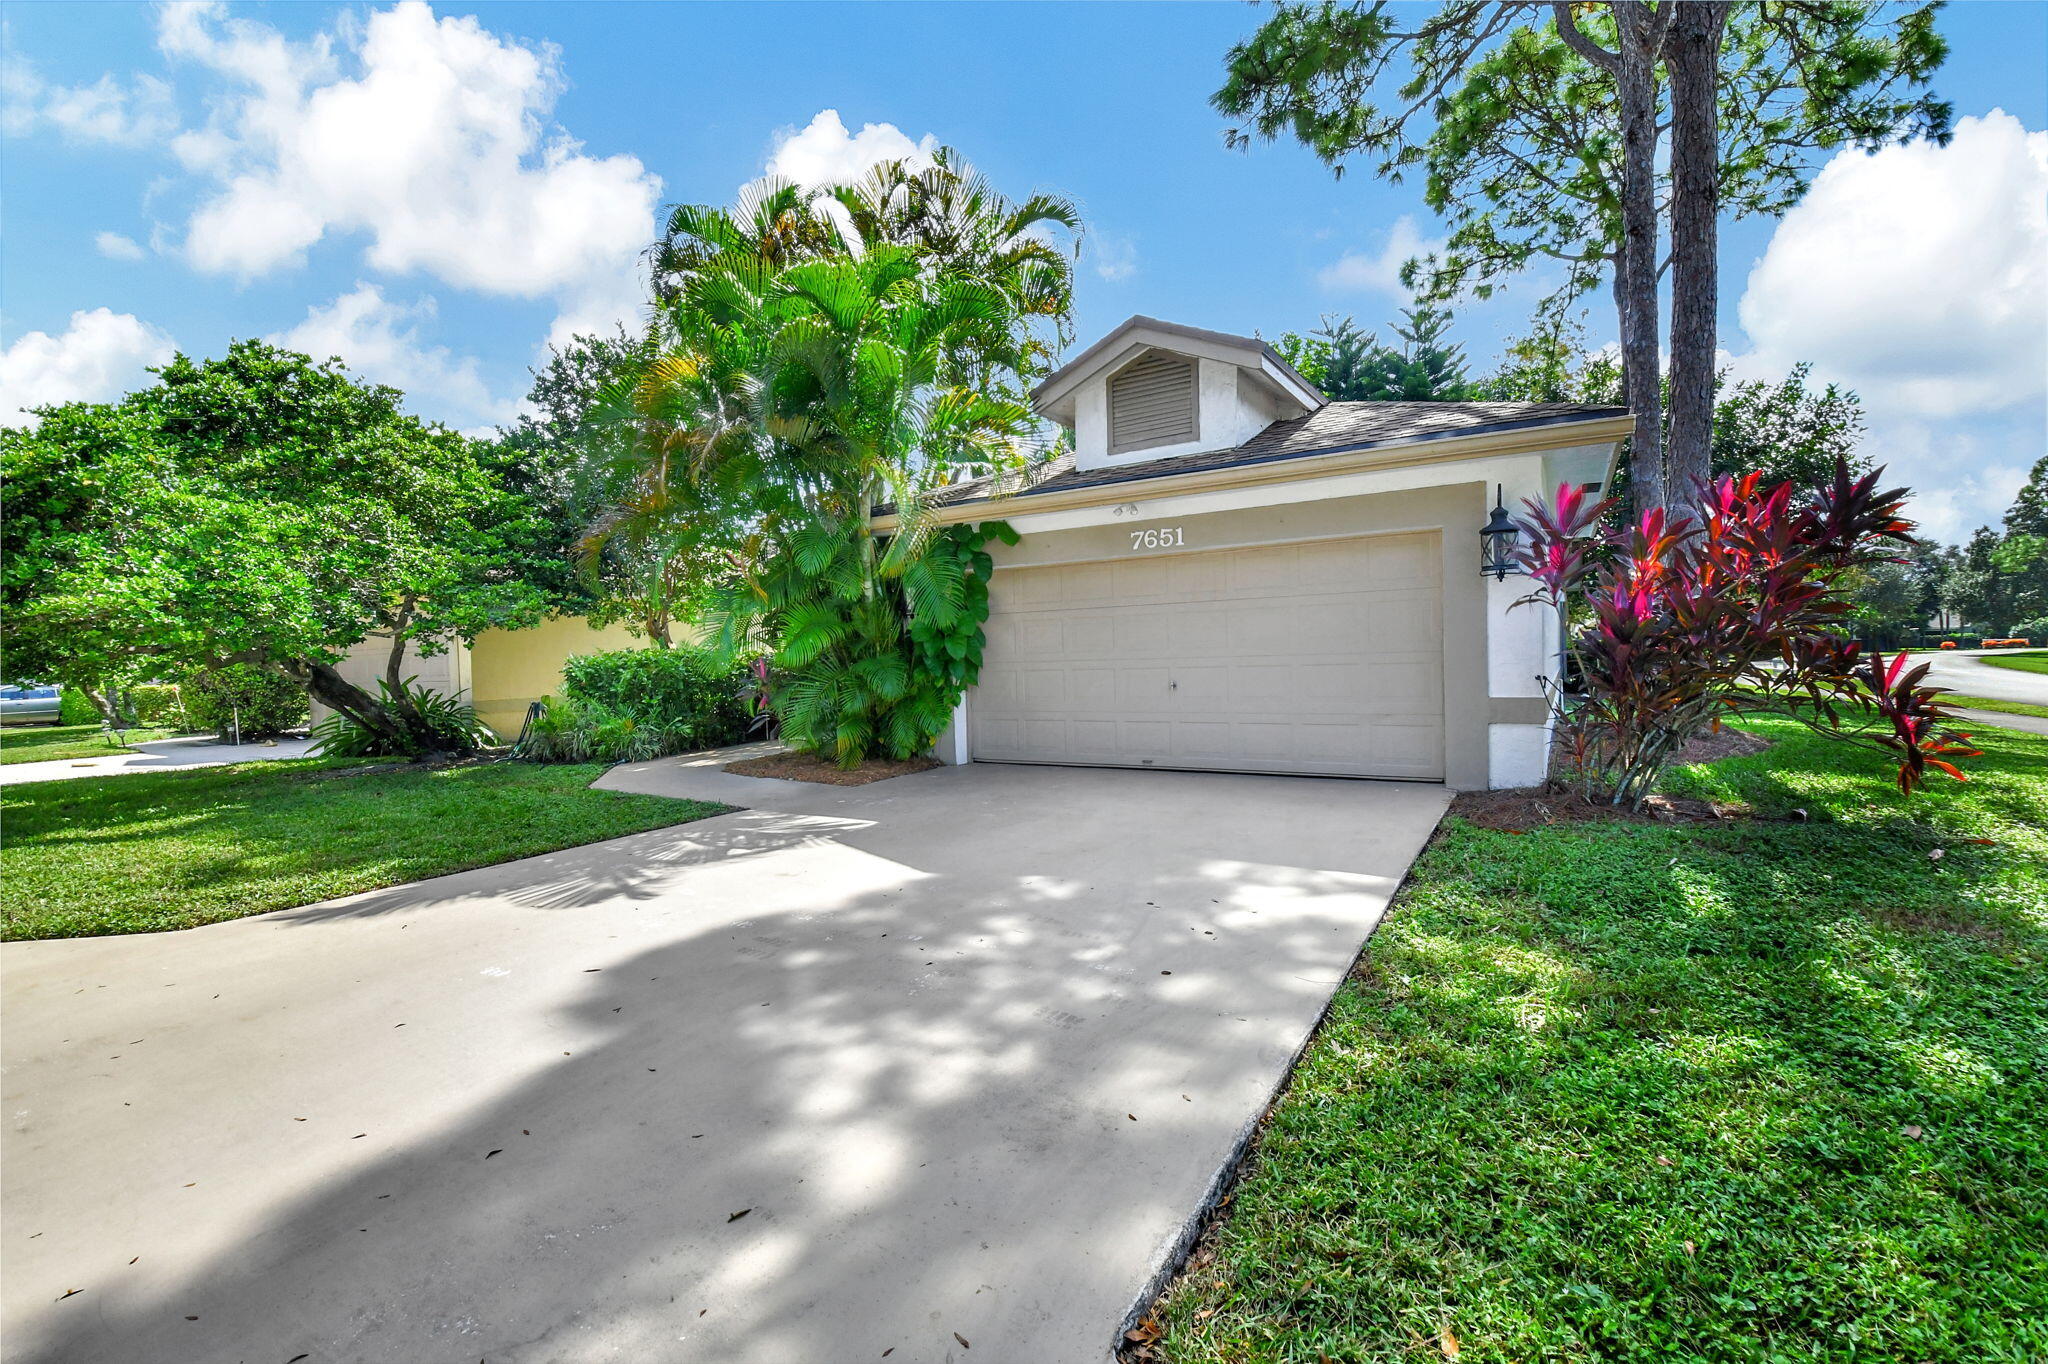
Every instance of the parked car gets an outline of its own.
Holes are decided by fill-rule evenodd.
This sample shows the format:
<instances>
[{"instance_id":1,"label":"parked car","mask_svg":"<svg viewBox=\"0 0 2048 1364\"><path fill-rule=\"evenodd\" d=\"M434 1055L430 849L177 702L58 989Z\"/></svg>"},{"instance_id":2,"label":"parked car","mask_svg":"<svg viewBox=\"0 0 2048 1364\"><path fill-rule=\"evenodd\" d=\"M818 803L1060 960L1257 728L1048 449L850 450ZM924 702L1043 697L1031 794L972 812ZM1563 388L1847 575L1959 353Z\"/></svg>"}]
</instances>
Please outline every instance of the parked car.
<instances>
[{"instance_id":1,"label":"parked car","mask_svg":"<svg viewBox=\"0 0 2048 1364\"><path fill-rule=\"evenodd\" d=\"M0 723L14 724L27 723L44 723L54 725L61 723L60 688L53 684L22 683L0 686Z\"/></svg>"}]
</instances>

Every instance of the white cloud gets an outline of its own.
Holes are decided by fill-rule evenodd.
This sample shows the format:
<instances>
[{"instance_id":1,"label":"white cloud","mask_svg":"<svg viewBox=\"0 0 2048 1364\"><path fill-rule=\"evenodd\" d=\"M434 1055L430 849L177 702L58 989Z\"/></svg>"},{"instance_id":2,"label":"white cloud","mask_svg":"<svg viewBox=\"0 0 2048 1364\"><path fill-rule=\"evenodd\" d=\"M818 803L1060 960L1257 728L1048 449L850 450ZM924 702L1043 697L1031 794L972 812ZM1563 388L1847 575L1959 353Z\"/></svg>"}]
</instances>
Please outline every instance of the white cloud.
<instances>
[{"instance_id":1,"label":"white cloud","mask_svg":"<svg viewBox=\"0 0 2048 1364\"><path fill-rule=\"evenodd\" d=\"M1138 266L1137 250L1133 238L1095 232L1084 240L1093 247L1095 273L1105 281L1118 282L1129 278L1136 273Z\"/></svg>"},{"instance_id":2,"label":"white cloud","mask_svg":"<svg viewBox=\"0 0 2048 1364\"><path fill-rule=\"evenodd\" d=\"M132 239L122 234L109 231L101 231L95 235L94 242L99 253L110 259L133 262L142 260L145 254L143 248Z\"/></svg>"},{"instance_id":3,"label":"white cloud","mask_svg":"<svg viewBox=\"0 0 2048 1364\"><path fill-rule=\"evenodd\" d=\"M2048 133L2028 130L2010 114L1961 119L1949 147L1920 142L1869 153L1845 150L1823 167L1806 197L1787 214L1749 276L1738 312L1752 349L1730 358L1738 377L1780 377L1797 362L1811 362L1816 378L1856 389L1870 419L1866 452L1917 493L1910 511L1935 539L1954 540L1979 524L1996 523L2039 454L2048 386Z\"/></svg>"},{"instance_id":4,"label":"white cloud","mask_svg":"<svg viewBox=\"0 0 2048 1364\"><path fill-rule=\"evenodd\" d=\"M423 417L466 430L484 429L510 419L519 401L496 398L483 378L477 360L423 340L420 327L434 320L437 310L432 297L407 306L387 299L377 285L362 283L325 306L314 306L300 324L265 339L321 360L338 355L359 376L403 390L412 409Z\"/></svg>"},{"instance_id":5,"label":"white cloud","mask_svg":"<svg viewBox=\"0 0 2048 1364\"><path fill-rule=\"evenodd\" d=\"M104 307L73 312L66 330L56 337L42 331L27 332L0 352L0 425L33 426L36 420L27 409L73 401L105 401L144 384L147 367L169 361L175 349L170 337L130 314L117 314Z\"/></svg>"},{"instance_id":6,"label":"white cloud","mask_svg":"<svg viewBox=\"0 0 2048 1364\"><path fill-rule=\"evenodd\" d=\"M179 121L170 85L154 76L140 75L125 83L108 73L91 85L65 86L48 84L26 58L11 54L0 65L0 130L11 136L26 136L47 125L71 141L137 146L161 141L175 131Z\"/></svg>"},{"instance_id":7,"label":"white cloud","mask_svg":"<svg viewBox=\"0 0 2048 1364\"><path fill-rule=\"evenodd\" d=\"M1962 119L1948 148L1922 142L1877 151L1840 153L1821 170L1805 199L1786 216L1751 273L1739 308L1743 327L1765 364L1778 368L1807 359L1821 375L1855 386L1871 404L1932 418L2028 402L2048 391L2048 132L2029 132L2012 116L1996 110L1986 117Z\"/></svg>"},{"instance_id":8,"label":"white cloud","mask_svg":"<svg viewBox=\"0 0 2048 1364\"><path fill-rule=\"evenodd\" d=\"M552 299L558 307L557 340L568 326L609 326L640 301L639 254L654 237L660 181L631 155L592 157L564 131L546 122L565 83L556 49L500 38L470 18L437 18L422 0L407 0L306 43L291 43L265 24L226 17L221 5L204 3L168 7L160 21L159 42L166 54L207 67L234 88L214 101L209 126L180 135L172 144L182 163L217 186L187 222L182 254L200 270L248 279L299 264L310 247L334 234L363 234L367 266L391 274L423 273L453 286L492 295Z\"/></svg>"},{"instance_id":9,"label":"white cloud","mask_svg":"<svg viewBox=\"0 0 2048 1364\"><path fill-rule=\"evenodd\" d=\"M857 183L876 163L896 159L926 162L940 146L931 133L915 142L892 123L865 123L857 134L849 132L836 109L824 109L804 129L785 128L777 132L765 173L814 188Z\"/></svg>"},{"instance_id":10,"label":"white cloud","mask_svg":"<svg viewBox=\"0 0 2048 1364\"><path fill-rule=\"evenodd\" d=\"M1376 255L1350 250L1318 273L1318 282L1324 289L1334 291L1377 291L1404 298L1408 292L1400 279L1400 271L1409 259L1439 253L1444 249L1445 240L1424 238L1411 215L1402 215L1392 224L1383 247Z\"/></svg>"}]
</instances>

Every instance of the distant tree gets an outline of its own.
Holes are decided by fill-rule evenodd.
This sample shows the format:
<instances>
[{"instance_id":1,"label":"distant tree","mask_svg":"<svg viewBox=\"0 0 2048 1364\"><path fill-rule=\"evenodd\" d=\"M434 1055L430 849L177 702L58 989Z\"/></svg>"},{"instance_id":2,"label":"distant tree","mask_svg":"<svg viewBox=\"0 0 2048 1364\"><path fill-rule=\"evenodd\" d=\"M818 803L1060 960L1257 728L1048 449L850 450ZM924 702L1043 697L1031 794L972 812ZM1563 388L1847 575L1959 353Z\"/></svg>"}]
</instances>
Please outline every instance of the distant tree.
<instances>
[{"instance_id":1,"label":"distant tree","mask_svg":"<svg viewBox=\"0 0 2048 1364\"><path fill-rule=\"evenodd\" d=\"M1857 449L1865 427L1860 400L1854 392L1830 384L1817 391L1809 385L1811 364L1799 363L1782 382L1752 380L1730 385L1722 371L1713 416L1713 473L1718 476L1761 470L1770 481L1790 481L1804 490L1827 485L1839 460L1857 474L1869 469L1869 459Z\"/></svg>"},{"instance_id":2,"label":"distant tree","mask_svg":"<svg viewBox=\"0 0 2048 1364\"><path fill-rule=\"evenodd\" d=\"M369 734L385 752L414 753L445 746L449 735L401 689L407 654L430 654L490 627L531 625L551 609L561 576L558 537L529 498L507 489L498 449L404 415L397 390L359 383L335 360L324 363L256 341L241 341L220 359L196 362L180 355L158 371L159 382L114 403L77 403L42 409L36 430L0 432L0 474L7 503L0 584L13 667L100 678L250 664L291 679ZM384 687L374 693L344 678L335 666L353 646L372 636L388 641Z\"/></svg>"},{"instance_id":3,"label":"distant tree","mask_svg":"<svg viewBox=\"0 0 2048 1364\"><path fill-rule=\"evenodd\" d=\"M1402 344L1397 348L1382 344L1374 333L1360 331L1352 318L1322 317L1321 326L1307 335L1285 332L1275 347L1295 368L1334 401L1458 401L1471 396L1472 388L1466 377L1464 349L1447 338L1453 315L1444 307L1418 302L1404 310L1402 322L1392 329Z\"/></svg>"}]
</instances>

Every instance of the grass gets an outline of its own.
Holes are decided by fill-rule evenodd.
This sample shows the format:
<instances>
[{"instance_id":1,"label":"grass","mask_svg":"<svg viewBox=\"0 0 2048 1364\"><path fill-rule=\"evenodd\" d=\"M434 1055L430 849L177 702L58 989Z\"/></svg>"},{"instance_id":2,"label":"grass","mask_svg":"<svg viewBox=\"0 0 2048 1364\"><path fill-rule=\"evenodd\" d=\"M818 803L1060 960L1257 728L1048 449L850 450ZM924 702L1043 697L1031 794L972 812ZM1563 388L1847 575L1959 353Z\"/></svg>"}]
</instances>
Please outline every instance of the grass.
<instances>
[{"instance_id":1,"label":"grass","mask_svg":"<svg viewBox=\"0 0 2048 1364\"><path fill-rule=\"evenodd\" d=\"M425 878L701 818L724 810L715 804L590 789L599 765L553 766L507 763L438 769L364 772L321 760L279 760L195 770L30 783L0 789L6 837L0 848L0 876L6 884L4 937L9 940L144 932L189 927Z\"/></svg>"},{"instance_id":2,"label":"grass","mask_svg":"<svg viewBox=\"0 0 2048 1364\"><path fill-rule=\"evenodd\" d=\"M1774 751L1675 773L1676 793L1747 801L1769 815L1805 809L1811 821L1558 825L1510 835L1452 820L1420 862L1276 1106L1224 1214L1162 1306L1152 1358L1190 1364L1408 1360L1517 1361L2042 1360L2048 1348L2048 738L1988 733L1968 785L1945 781L1908 800L1891 788L1885 763L1775 720L1744 725L1779 741Z\"/></svg>"},{"instance_id":3,"label":"grass","mask_svg":"<svg viewBox=\"0 0 2048 1364\"><path fill-rule=\"evenodd\" d=\"M2034 650L2005 654L1983 654L1980 660L1988 666L2037 674L2048 675L2048 650Z\"/></svg>"},{"instance_id":4,"label":"grass","mask_svg":"<svg viewBox=\"0 0 2048 1364\"><path fill-rule=\"evenodd\" d=\"M2048 707L2025 702L2020 702L1955 694L1944 694L1940 699L1944 705L1969 709L2044 718L2048 718Z\"/></svg>"},{"instance_id":5,"label":"grass","mask_svg":"<svg viewBox=\"0 0 2048 1364\"><path fill-rule=\"evenodd\" d=\"M111 756L125 751L97 723L80 725L9 727L0 730L0 765L25 762L71 760ZM129 746L172 736L173 730L136 728L123 732Z\"/></svg>"}]
</instances>

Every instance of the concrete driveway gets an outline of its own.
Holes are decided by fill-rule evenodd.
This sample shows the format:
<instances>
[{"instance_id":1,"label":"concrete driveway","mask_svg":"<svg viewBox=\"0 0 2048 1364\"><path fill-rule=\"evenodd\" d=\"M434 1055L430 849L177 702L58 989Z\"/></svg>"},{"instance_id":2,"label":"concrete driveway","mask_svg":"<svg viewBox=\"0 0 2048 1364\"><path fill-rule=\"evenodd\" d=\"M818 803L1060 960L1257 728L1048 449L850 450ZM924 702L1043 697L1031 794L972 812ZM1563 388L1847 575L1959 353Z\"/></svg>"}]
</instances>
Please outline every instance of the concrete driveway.
<instances>
[{"instance_id":1,"label":"concrete driveway","mask_svg":"<svg viewBox=\"0 0 2048 1364\"><path fill-rule=\"evenodd\" d=\"M311 738L287 737L272 741L252 741L237 746L209 735L170 738L138 744L130 751L111 750L104 756L82 759L19 763L0 766L0 786L29 782L152 771L166 771L253 761L303 757L315 742Z\"/></svg>"},{"instance_id":2,"label":"concrete driveway","mask_svg":"<svg viewBox=\"0 0 2048 1364\"><path fill-rule=\"evenodd\" d=\"M233 923L142 937L5 945L5 1339L16 1364L649 1361L787 1364L829 1360L1099 1362L1266 1101L1448 801L1441 787L1268 777L973 765L844 789L731 777L701 758L614 770L605 786L717 797L753 808L686 826Z\"/></svg>"}]
</instances>

